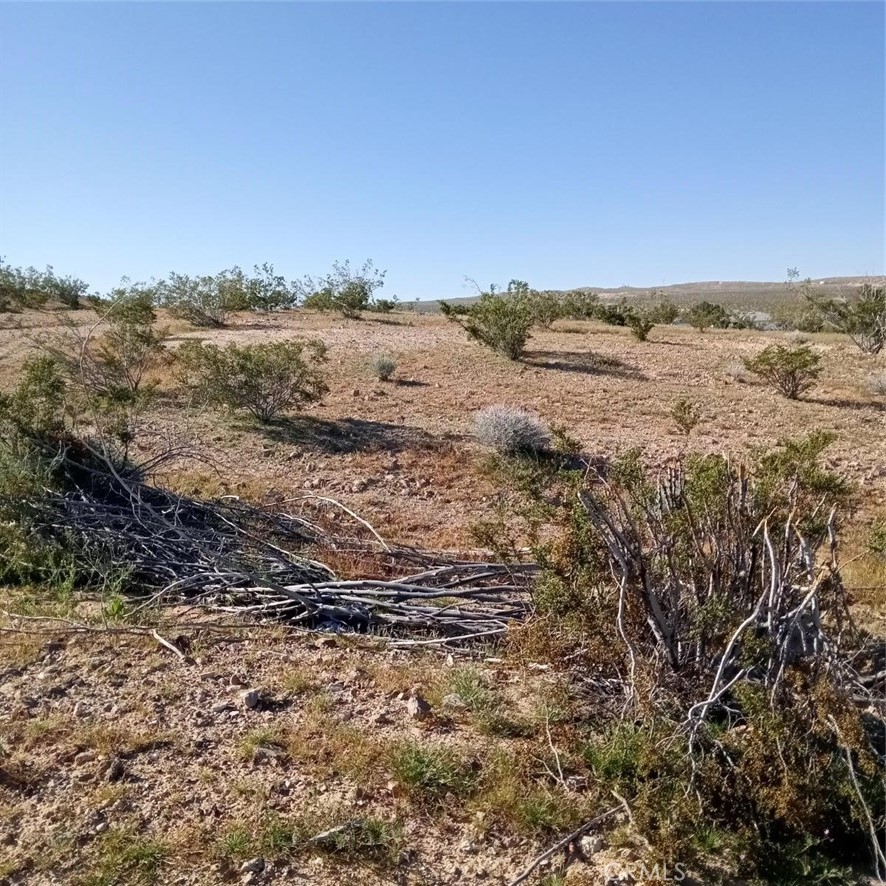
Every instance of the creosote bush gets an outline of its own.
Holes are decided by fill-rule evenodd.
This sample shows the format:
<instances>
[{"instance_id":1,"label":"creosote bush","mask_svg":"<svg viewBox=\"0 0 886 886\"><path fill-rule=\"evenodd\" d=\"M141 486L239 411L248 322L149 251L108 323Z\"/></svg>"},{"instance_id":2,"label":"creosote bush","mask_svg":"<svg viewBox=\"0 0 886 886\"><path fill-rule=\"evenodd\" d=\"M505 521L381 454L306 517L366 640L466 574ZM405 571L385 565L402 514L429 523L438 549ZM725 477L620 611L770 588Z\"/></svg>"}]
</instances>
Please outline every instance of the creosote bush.
<instances>
[{"instance_id":1,"label":"creosote bush","mask_svg":"<svg viewBox=\"0 0 886 886\"><path fill-rule=\"evenodd\" d=\"M372 261L368 260L357 270L352 270L349 261L335 262L330 273L317 279L307 277L297 285L305 308L320 311L334 311L347 318L359 319L362 311L372 309L375 291L383 287L386 271L377 271Z\"/></svg>"},{"instance_id":2,"label":"creosote bush","mask_svg":"<svg viewBox=\"0 0 886 886\"><path fill-rule=\"evenodd\" d=\"M222 348L196 341L185 342L179 349L176 356L183 370L182 376L187 386L191 388L199 401L214 406L245 410L261 422L269 422L283 410L315 401L327 390L321 369L326 353L325 345L315 340L291 340L283 342L240 346L232 344Z\"/></svg>"},{"instance_id":3,"label":"creosote bush","mask_svg":"<svg viewBox=\"0 0 886 886\"><path fill-rule=\"evenodd\" d=\"M56 302L66 308L77 308L81 306L81 300L87 295L89 287L84 281L70 276L60 278L49 265L43 272L31 267L25 269L8 265L0 257L0 312L43 308L48 302Z\"/></svg>"},{"instance_id":4,"label":"creosote bush","mask_svg":"<svg viewBox=\"0 0 886 886\"><path fill-rule=\"evenodd\" d=\"M500 294L493 285L488 292L482 293L478 301L468 306L462 305L455 306L445 302L440 303L441 311L446 318L462 326L470 337L511 360L517 360L522 356L536 318L532 301L522 281L511 281L506 292Z\"/></svg>"},{"instance_id":5,"label":"creosote bush","mask_svg":"<svg viewBox=\"0 0 886 886\"><path fill-rule=\"evenodd\" d=\"M684 319L694 328L701 332L709 328L725 329L729 327L731 320L729 312L720 305L703 301L690 307L684 314Z\"/></svg>"},{"instance_id":6,"label":"creosote bush","mask_svg":"<svg viewBox=\"0 0 886 886\"><path fill-rule=\"evenodd\" d=\"M649 333L656 324L656 322L648 311L632 310L626 314L626 324L630 329L635 338L639 341L646 341Z\"/></svg>"},{"instance_id":7,"label":"creosote bush","mask_svg":"<svg viewBox=\"0 0 886 886\"><path fill-rule=\"evenodd\" d=\"M664 469L646 465L639 451L628 452L606 465L551 473L551 465L528 463L514 481L524 498L521 516L543 514L544 520L524 519L523 526L539 526L533 550L542 569L535 601L579 681L587 739L583 755L600 790L625 799L635 826L658 861L679 862L715 876L740 876L748 882L816 882L810 872L832 871L838 882L856 882L851 866L872 857L886 821L882 740L884 707L853 669L868 639L850 621L837 558L838 509L848 503L849 486L820 463L830 436L817 434L754 453L744 464L718 455L688 455Z\"/></svg>"},{"instance_id":8,"label":"creosote bush","mask_svg":"<svg viewBox=\"0 0 886 886\"><path fill-rule=\"evenodd\" d=\"M822 299L816 295L807 281L805 289L808 302L829 327L845 334L865 353L873 355L879 353L886 345L886 286L867 283L863 285L857 295L846 299Z\"/></svg>"},{"instance_id":9,"label":"creosote bush","mask_svg":"<svg viewBox=\"0 0 886 886\"><path fill-rule=\"evenodd\" d=\"M248 306L243 293L234 284L227 271L216 275L193 276L172 272L167 279L156 285L157 301L169 311L170 315L198 327L216 328L223 327L227 322L231 312L244 309Z\"/></svg>"},{"instance_id":10,"label":"creosote bush","mask_svg":"<svg viewBox=\"0 0 886 886\"><path fill-rule=\"evenodd\" d=\"M745 368L768 382L787 398L798 399L800 395L812 387L821 372L820 362L821 358L810 347L803 345L792 347L780 345L770 345L755 357L744 361Z\"/></svg>"},{"instance_id":11,"label":"creosote bush","mask_svg":"<svg viewBox=\"0 0 886 886\"><path fill-rule=\"evenodd\" d=\"M479 442L501 454L507 455L538 454L548 450L551 443L551 434L540 420L526 411L506 406L499 405L486 408L477 412L474 418L474 432Z\"/></svg>"},{"instance_id":12,"label":"creosote bush","mask_svg":"<svg viewBox=\"0 0 886 886\"><path fill-rule=\"evenodd\" d=\"M674 404L671 411L671 416L680 431L686 435L689 436L700 420L700 413L696 404L687 399L680 397Z\"/></svg>"}]
</instances>

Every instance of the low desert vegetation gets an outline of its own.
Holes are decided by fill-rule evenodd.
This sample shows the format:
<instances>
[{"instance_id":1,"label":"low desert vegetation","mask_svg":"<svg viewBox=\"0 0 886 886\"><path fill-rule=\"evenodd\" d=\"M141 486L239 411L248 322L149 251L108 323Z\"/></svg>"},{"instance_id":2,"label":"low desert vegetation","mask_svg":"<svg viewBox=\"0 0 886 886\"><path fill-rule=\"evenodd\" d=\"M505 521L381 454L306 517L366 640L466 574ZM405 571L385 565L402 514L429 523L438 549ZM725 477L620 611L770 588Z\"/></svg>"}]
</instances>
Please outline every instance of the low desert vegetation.
<instances>
[{"instance_id":1,"label":"low desert vegetation","mask_svg":"<svg viewBox=\"0 0 886 886\"><path fill-rule=\"evenodd\" d=\"M326 358L326 347L318 340L290 340L284 342L239 346L232 344L223 348L197 341L188 341L179 348L177 356L186 384L198 402L234 410L245 410L261 423L270 422L284 410L296 408L316 400L327 390L322 371L322 365Z\"/></svg>"},{"instance_id":2,"label":"low desert vegetation","mask_svg":"<svg viewBox=\"0 0 886 886\"><path fill-rule=\"evenodd\" d=\"M335 312L346 318L359 319L361 312L372 308L374 303L374 293L384 285L385 271L376 270L372 261L368 259L359 269L353 270L348 261L334 263L333 268L329 273L319 278L307 277L298 284L303 306L311 310Z\"/></svg>"},{"instance_id":3,"label":"low desert vegetation","mask_svg":"<svg viewBox=\"0 0 886 886\"><path fill-rule=\"evenodd\" d=\"M523 410L501 405L486 408L477 412L474 418L474 433L479 442L500 454L513 455L540 454L548 450L551 444L551 434L540 419Z\"/></svg>"},{"instance_id":4,"label":"low desert vegetation","mask_svg":"<svg viewBox=\"0 0 886 886\"><path fill-rule=\"evenodd\" d=\"M671 410L671 415L677 428L688 437L700 421L701 417L699 409L697 405L685 397L680 397L674 404Z\"/></svg>"},{"instance_id":5,"label":"low desert vegetation","mask_svg":"<svg viewBox=\"0 0 886 886\"><path fill-rule=\"evenodd\" d=\"M878 354L886 344L886 286L864 283L855 297L840 299L825 299L818 296L810 286L806 290L807 298L814 311L821 317L825 326L847 335L863 353L871 355Z\"/></svg>"},{"instance_id":6,"label":"low desert vegetation","mask_svg":"<svg viewBox=\"0 0 886 886\"><path fill-rule=\"evenodd\" d=\"M397 367L397 362L395 357L389 353L380 353L373 356L370 360L369 367L374 377L381 381L388 381L392 379Z\"/></svg>"},{"instance_id":7,"label":"low desert vegetation","mask_svg":"<svg viewBox=\"0 0 886 886\"><path fill-rule=\"evenodd\" d=\"M802 345L791 347L780 345L770 345L755 357L744 361L744 365L747 370L765 380L786 397L790 399L797 399L812 387L822 371L820 356L808 346Z\"/></svg>"},{"instance_id":8,"label":"low desert vegetation","mask_svg":"<svg viewBox=\"0 0 886 886\"><path fill-rule=\"evenodd\" d=\"M164 329L162 284L125 284L93 305L98 318L84 328L54 321L0 397L0 584L13 602L3 630L26 627L20 647L3 647L17 712L0 744L0 797L18 810L0 825L15 832L43 792L65 798L78 791L111 813L79 843L10 842L9 877L49 871L70 882L164 882L185 870L229 880L254 860L285 877L306 860L328 879L411 877L431 856L429 833L477 864L498 846L495 876L538 855L583 824L606 815L594 838L654 860L689 867L699 882L851 884L884 872L882 642L851 606L857 592L875 600L886 566L886 523L871 501L878 474L848 471L834 435L818 431L772 444L773 430L716 450L761 399L722 378L722 350L692 377L653 362L665 348L635 347L635 368L613 360L591 378L560 360L563 386L533 387L533 378L555 374L488 358L441 323L469 365L483 365L489 387L457 390L461 411L451 436L412 448L398 436L415 418L411 387L371 385L378 411L352 416L351 380L314 415L280 423L279 417L318 402L327 391L326 347L303 337L223 346L187 333L175 349ZM674 305L601 304L593 293L552 294L514 280L503 294L491 288L473 305L443 310L476 341L513 360L523 356L530 334L553 343L562 317L623 348L630 334L675 322ZM237 494L188 474L189 499L153 468L171 456L155 443L152 424L186 415L229 445L284 438L286 453L258 462L271 479ZM827 340L810 347L777 333L768 347L727 374L754 374L793 400L834 367ZM281 311L302 293L264 265L250 278L233 269L206 283L210 324L231 323L237 310ZM382 308L372 281L347 288L362 272L311 281L312 308L351 317ZM596 440L590 453L574 437L589 430L548 424L528 409L496 405L473 414L473 438L463 435L482 391L564 418L567 385L579 389ZM437 503L448 524L472 523L473 535L442 535L438 552L396 540L409 518ZM397 360L381 348L388 321L377 320L378 342L333 364L359 376L393 379ZM173 621L156 598L184 585L182 600L226 620L217 633ZM191 838L167 824L181 809L179 780L200 809L217 806L220 815ZM356 500L315 485L314 477L348 467L366 476ZM52 687L52 709L27 707L81 649L84 678ZM763 400L763 408L801 418L838 415L839 405ZM111 674L113 709L92 703L73 716L74 697ZM198 711L189 685L162 674L193 656L201 660ZM145 724L184 711L212 740ZM618 423L618 410L640 409L641 396L651 402L640 431ZM291 515L284 510L303 484L322 505ZM353 325L301 315L303 325L353 337ZM753 346L759 336L727 334L725 355ZM666 337L705 348L715 343L683 327ZM302 425L340 436L301 448ZM849 385L855 392L871 365L854 353ZM256 706L245 700L243 674L265 682ZM556 882L565 869L560 852L535 882ZM445 619L463 619L483 637L470 644ZM116 781L93 777L106 758L118 758ZM447 630L465 655L433 652ZM164 764L175 777L155 790L154 768ZM383 440L361 449L360 421ZM877 419L880 404L862 397L857 411ZM484 546L477 564L463 560L474 541ZM114 658L91 653L112 636ZM56 640L70 627L78 639L68 649ZM435 351L424 368L438 373L443 359ZM701 415L709 432L692 451ZM444 414L427 426L448 433ZM198 314L177 314L208 330ZM230 411L256 419L231 424ZM656 427L664 445L647 445Z\"/></svg>"},{"instance_id":9,"label":"low desert vegetation","mask_svg":"<svg viewBox=\"0 0 886 886\"><path fill-rule=\"evenodd\" d=\"M66 308L77 308L81 306L81 302L88 294L89 286L86 282L71 276L60 277L51 266L47 266L43 272L32 267L26 268L15 267L6 263L0 257L0 313L42 308L51 302Z\"/></svg>"},{"instance_id":10,"label":"low desert vegetation","mask_svg":"<svg viewBox=\"0 0 886 886\"><path fill-rule=\"evenodd\" d=\"M440 303L442 313L448 319L462 326L470 337L510 360L517 360L522 357L533 326L537 321L527 284L513 279L505 292L499 293L494 285L480 295L478 301L468 306L462 305L454 306L445 302Z\"/></svg>"}]
</instances>

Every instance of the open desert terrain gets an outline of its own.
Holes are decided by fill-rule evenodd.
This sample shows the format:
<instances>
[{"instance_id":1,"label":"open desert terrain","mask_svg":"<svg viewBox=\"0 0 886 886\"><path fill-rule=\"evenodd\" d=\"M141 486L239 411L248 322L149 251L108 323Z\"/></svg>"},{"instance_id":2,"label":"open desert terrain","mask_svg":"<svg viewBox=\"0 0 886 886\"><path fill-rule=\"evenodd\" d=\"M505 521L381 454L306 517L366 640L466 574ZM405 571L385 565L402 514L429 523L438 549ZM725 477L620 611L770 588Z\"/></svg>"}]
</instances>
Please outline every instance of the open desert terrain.
<instances>
[{"instance_id":1,"label":"open desert terrain","mask_svg":"<svg viewBox=\"0 0 886 886\"><path fill-rule=\"evenodd\" d=\"M592 774L579 752L583 699L573 689L569 664L548 658L543 625L515 626L504 641L479 647L401 647L368 635L316 633L235 616L209 618L198 610L143 611L129 618L110 619L95 600L41 595L39 587L3 590L0 675L0 882L9 884L216 883L320 884L503 884L512 882L540 853L596 811L588 786ZM153 481L194 497L236 496L262 505L297 508L309 502L333 521L351 519L333 500L368 522L384 540L451 552L474 551L477 524L494 516L501 494L471 429L474 411L497 403L526 409L575 438L588 458L609 457L637 446L652 469L688 452L741 454L817 428L836 433L826 463L857 487L855 506L843 516L845 576L858 616L875 635L886 636L883 569L863 552L862 533L886 505L886 404L865 385L884 359L863 356L845 337L828 333L807 336L825 367L819 381L802 400L788 400L735 367L787 333L659 326L641 343L627 329L565 320L532 334L524 360L511 362L483 348L439 315L405 312L353 321L299 310L266 315L238 314L224 330L194 330L160 313L157 323L170 329L169 350L192 338L242 345L308 336L328 345L327 393L320 401L267 426L190 405L177 387L172 367L159 370L160 396L141 420L132 457L144 460L167 446L184 449ZM564 868L562 851L540 865L528 882L609 883L643 859L644 847L620 812L619 828L582 837ZM8 390L37 339L57 333L55 314L27 313L5 319L0 334L0 380ZM701 421L687 437L676 427L670 410L681 396L696 404ZM370 357L382 351L397 358L394 379L379 382L368 369ZM335 567L357 577L365 564L344 558ZM74 316L84 330L95 320L85 309Z\"/></svg>"}]
</instances>

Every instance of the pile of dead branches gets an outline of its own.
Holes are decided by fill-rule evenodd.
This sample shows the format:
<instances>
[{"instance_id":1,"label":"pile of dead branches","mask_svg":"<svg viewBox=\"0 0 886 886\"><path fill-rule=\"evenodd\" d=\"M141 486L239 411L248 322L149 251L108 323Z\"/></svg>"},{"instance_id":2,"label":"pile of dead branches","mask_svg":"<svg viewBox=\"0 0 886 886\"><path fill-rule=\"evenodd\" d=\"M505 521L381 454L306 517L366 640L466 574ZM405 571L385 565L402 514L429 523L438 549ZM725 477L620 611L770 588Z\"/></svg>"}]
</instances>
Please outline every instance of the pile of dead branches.
<instances>
[{"instance_id":1,"label":"pile of dead branches","mask_svg":"<svg viewBox=\"0 0 886 886\"><path fill-rule=\"evenodd\" d=\"M0 503L44 543L62 544L74 557L85 574L111 569L125 571L126 584L165 604L188 603L331 630L384 631L395 635L424 634L449 641L501 634L510 620L523 617L528 610L527 591L534 566L472 561L450 554L387 544L369 524L333 500L310 496L298 501L304 513L290 513L280 505L263 509L231 496L212 501L189 498L150 483L150 474L162 464L163 458L135 468L98 447L79 441L57 451L52 464L52 480L30 494ZM375 574L370 578L342 578L321 561L324 552L369 554ZM353 527L351 535L324 527L320 505L326 510L338 508Z\"/></svg>"}]
</instances>

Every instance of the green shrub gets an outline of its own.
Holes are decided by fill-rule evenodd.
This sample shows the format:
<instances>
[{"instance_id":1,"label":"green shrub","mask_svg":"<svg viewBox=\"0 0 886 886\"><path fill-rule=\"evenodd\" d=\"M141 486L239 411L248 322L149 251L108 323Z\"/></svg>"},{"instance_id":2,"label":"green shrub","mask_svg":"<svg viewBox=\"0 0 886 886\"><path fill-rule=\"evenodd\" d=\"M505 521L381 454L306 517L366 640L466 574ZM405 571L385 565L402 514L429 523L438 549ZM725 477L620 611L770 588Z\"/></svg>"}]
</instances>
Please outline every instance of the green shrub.
<instances>
[{"instance_id":1,"label":"green shrub","mask_svg":"<svg viewBox=\"0 0 886 886\"><path fill-rule=\"evenodd\" d=\"M370 304L369 309L378 313L384 314L388 314L396 310L400 303L398 298L395 296L390 299L376 299ZM403 309L406 310L405 306Z\"/></svg>"},{"instance_id":2,"label":"green shrub","mask_svg":"<svg viewBox=\"0 0 886 886\"><path fill-rule=\"evenodd\" d=\"M7 265L0 258L0 312L12 310L33 309L42 307L48 302L53 300L69 308L79 308L81 299L88 293L88 284L81 280L70 276L62 277L56 275L52 267L48 265L43 273L32 267L24 269Z\"/></svg>"},{"instance_id":3,"label":"green shrub","mask_svg":"<svg viewBox=\"0 0 886 886\"><path fill-rule=\"evenodd\" d=\"M697 426L700 420L700 414L697 406L686 398L679 398L674 404L671 411L671 416L677 426L681 432L688 436L690 435L692 430Z\"/></svg>"},{"instance_id":4,"label":"green shrub","mask_svg":"<svg viewBox=\"0 0 886 886\"><path fill-rule=\"evenodd\" d=\"M197 327L218 328L225 325L233 311L249 308L249 302L238 268L231 271L224 271L216 275L191 276L172 272L167 279L156 285L157 301L168 310L171 316L185 321Z\"/></svg>"},{"instance_id":5,"label":"green shrub","mask_svg":"<svg viewBox=\"0 0 886 886\"><path fill-rule=\"evenodd\" d=\"M268 312L294 307L299 299L293 286L289 284L283 276L276 273L273 265L266 262L261 265L254 266L253 276L248 277L241 272L238 267L233 270L238 273L240 278L237 282L243 288L245 295L243 299L251 310ZM240 300L231 296L231 302Z\"/></svg>"},{"instance_id":6,"label":"green shrub","mask_svg":"<svg viewBox=\"0 0 886 886\"><path fill-rule=\"evenodd\" d=\"M17 387L11 394L0 394L0 422L10 426L15 434L36 439L44 439L63 432L65 424L65 409L67 393L67 384L59 361L50 355L44 354L25 360ZM8 430L6 436L8 442L12 441L12 432Z\"/></svg>"},{"instance_id":7,"label":"green shrub","mask_svg":"<svg viewBox=\"0 0 886 886\"><path fill-rule=\"evenodd\" d=\"M677 305L665 296L660 294L658 302L648 309L648 315L653 322L658 325L671 325L680 317L680 310Z\"/></svg>"},{"instance_id":8,"label":"green shrub","mask_svg":"<svg viewBox=\"0 0 886 886\"><path fill-rule=\"evenodd\" d=\"M583 290L576 290L566 293L562 298L560 304L561 317L565 319L578 320L586 320L595 318L599 305L599 296L595 293Z\"/></svg>"},{"instance_id":9,"label":"green shrub","mask_svg":"<svg viewBox=\"0 0 886 886\"><path fill-rule=\"evenodd\" d=\"M886 518L881 518L873 523L868 534L867 543L867 547L869 551L884 560L886 560Z\"/></svg>"},{"instance_id":10,"label":"green shrub","mask_svg":"<svg viewBox=\"0 0 886 886\"><path fill-rule=\"evenodd\" d=\"M626 324L630 329L634 336L639 341L646 341L649 333L655 325L655 321L647 311L633 310L626 315Z\"/></svg>"},{"instance_id":11,"label":"green shrub","mask_svg":"<svg viewBox=\"0 0 886 886\"><path fill-rule=\"evenodd\" d=\"M298 285L303 298L303 306L308 309L322 311L335 311L347 318L359 319L361 312L372 307L374 291L384 286L385 271L377 272L371 260L367 260L359 270L353 272L349 262L335 262L332 271L325 276L317 279L307 277Z\"/></svg>"},{"instance_id":12,"label":"green shrub","mask_svg":"<svg viewBox=\"0 0 886 886\"><path fill-rule=\"evenodd\" d=\"M824 330L826 324L820 311L809 305L789 305L773 309L770 314L776 328L788 331L796 331L804 333L818 333Z\"/></svg>"},{"instance_id":13,"label":"green shrub","mask_svg":"<svg viewBox=\"0 0 886 886\"><path fill-rule=\"evenodd\" d=\"M731 319L728 311L720 305L711 303L707 301L703 301L690 307L684 314L684 319L694 328L701 332L708 328L727 329L730 325Z\"/></svg>"},{"instance_id":14,"label":"green shrub","mask_svg":"<svg viewBox=\"0 0 886 886\"><path fill-rule=\"evenodd\" d=\"M878 354L886 344L886 286L865 283L856 296L844 299L825 299L818 297L808 286L806 292L807 298L810 304L830 327L849 336L852 341L866 354Z\"/></svg>"},{"instance_id":15,"label":"green shrub","mask_svg":"<svg viewBox=\"0 0 886 886\"><path fill-rule=\"evenodd\" d=\"M127 282L110 293L110 300L96 305L103 321L86 332L72 324L66 324L61 333L43 338L40 348L58 364L67 384L67 406L74 419L88 419L101 434L127 443L131 436L131 428L136 418L151 402L157 383L148 381L148 374L168 358L164 345L166 331L154 328L153 289Z\"/></svg>"},{"instance_id":16,"label":"green shrub","mask_svg":"<svg viewBox=\"0 0 886 886\"><path fill-rule=\"evenodd\" d=\"M533 506L546 509L534 543L548 606L542 624L558 656L582 676L583 728L592 734L582 752L601 794L624 798L636 830L659 862L688 864L713 877L739 876L750 882L800 882L825 870L844 878L852 861L871 856L870 827L882 833L886 805L880 751L882 721L861 711L853 668L866 637L851 627L839 567L831 562L830 539L839 549L832 509L846 502L848 485L822 465L822 452L832 437L816 434L755 453L745 464L717 455L687 456L665 468L645 465L638 452L630 452L576 478L575 471L555 477L538 466L539 484L519 483Z\"/></svg>"},{"instance_id":17,"label":"green shrub","mask_svg":"<svg viewBox=\"0 0 886 886\"><path fill-rule=\"evenodd\" d=\"M777 390L790 399L798 399L802 393L811 388L821 372L820 356L806 346L789 347L781 345L770 345L755 357L744 361L746 369L770 383Z\"/></svg>"},{"instance_id":18,"label":"green shrub","mask_svg":"<svg viewBox=\"0 0 886 886\"><path fill-rule=\"evenodd\" d=\"M554 293L529 289L528 284L521 281L512 281L525 288L525 293L529 303L535 325L543 329L549 329L554 321L563 317L563 307L561 301Z\"/></svg>"},{"instance_id":19,"label":"green shrub","mask_svg":"<svg viewBox=\"0 0 886 886\"><path fill-rule=\"evenodd\" d=\"M634 313L633 309L629 306L624 298L615 303L598 304L592 316L596 319L606 324L623 327L629 325L629 320Z\"/></svg>"},{"instance_id":20,"label":"green shrub","mask_svg":"<svg viewBox=\"0 0 886 886\"><path fill-rule=\"evenodd\" d=\"M505 293L498 293L492 286L489 292L482 293L478 301L468 306L454 306L444 302L440 303L441 312L451 321L460 324L472 339L476 340L511 360L518 360L523 354L535 320L531 300L520 289L513 289Z\"/></svg>"},{"instance_id":21,"label":"green shrub","mask_svg":"<svg viewBox=\"0 0 886 886\"><path fill-rule=\"evenodd\" d=\"M317 340L290 340L282 342L242 346L231 344L224 348L193 341L187 342L180 347L177 357L185 371L185 382L193 389L199 400L210 405L245 410L261 422L271 421L281 410L315 401L327 390L320 368L325 359L325 346Z\"/></svg>"}]
</instances>

